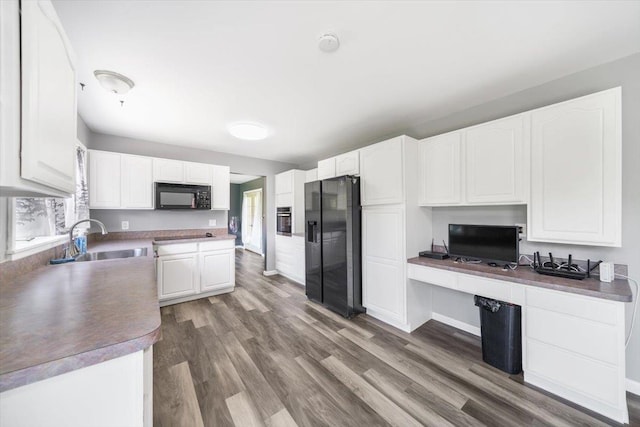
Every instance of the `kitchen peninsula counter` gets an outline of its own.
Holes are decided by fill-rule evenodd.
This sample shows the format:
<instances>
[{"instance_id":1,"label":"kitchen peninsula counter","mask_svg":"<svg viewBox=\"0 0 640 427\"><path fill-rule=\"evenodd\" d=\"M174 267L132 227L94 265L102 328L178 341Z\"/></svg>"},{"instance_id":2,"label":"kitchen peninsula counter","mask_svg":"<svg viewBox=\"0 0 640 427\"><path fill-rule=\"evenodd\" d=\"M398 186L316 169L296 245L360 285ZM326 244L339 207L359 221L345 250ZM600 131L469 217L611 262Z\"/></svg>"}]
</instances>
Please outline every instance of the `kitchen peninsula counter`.
<instances>
[{"instance_id":1,"label":"kitchen peninsula counter","mask_svg":"<svg viewBox=\"0 0 640 427\"><path fill-rule=\"evenodd\" d=\"M89 252L147 247L147 256L108 260L69 263L38 268L15 279L0 282L0 391L4 391L120 357L148 348L160 338L160 316L151 239L117 240L90 243Z\"/></svg>"}]
</instances>

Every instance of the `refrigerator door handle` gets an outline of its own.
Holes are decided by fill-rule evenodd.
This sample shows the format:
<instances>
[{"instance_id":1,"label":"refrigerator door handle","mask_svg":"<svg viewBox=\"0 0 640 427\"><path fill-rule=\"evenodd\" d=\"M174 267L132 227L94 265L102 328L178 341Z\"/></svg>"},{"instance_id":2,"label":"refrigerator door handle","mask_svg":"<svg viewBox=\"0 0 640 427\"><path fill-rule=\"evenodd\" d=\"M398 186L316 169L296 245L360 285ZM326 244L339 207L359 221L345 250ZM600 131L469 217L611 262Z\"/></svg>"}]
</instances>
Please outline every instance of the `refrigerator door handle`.
<instances>
[{"instance_id":1,"label":"refrigerator door handle","mask_svg":"<svg viewBox=\"0 0 640 427\"><path fill-rule=\"evenodd\" d=\"M316 230L317 232L317 221L307 221L307 242L314 243L318 243Z\"/></svg>"}]
</instances>

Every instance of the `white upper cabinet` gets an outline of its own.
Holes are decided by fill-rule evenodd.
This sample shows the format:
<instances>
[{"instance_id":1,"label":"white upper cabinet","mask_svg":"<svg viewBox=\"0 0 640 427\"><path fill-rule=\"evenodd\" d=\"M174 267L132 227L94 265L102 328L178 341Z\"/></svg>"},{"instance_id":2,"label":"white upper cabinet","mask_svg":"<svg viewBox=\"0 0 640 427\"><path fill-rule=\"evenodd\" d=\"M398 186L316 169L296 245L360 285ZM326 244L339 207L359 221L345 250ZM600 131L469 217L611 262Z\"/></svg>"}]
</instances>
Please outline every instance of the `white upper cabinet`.
<instances>
[{"instance_id":1,"label":"white upper cabinet","mask_svg":"<svg viewBox=\"0 0 640 427\"><path fill-rule=\"evenodd\" d=\"M122 154L121 159L121 207L127 209L154 209L153 194L154 186L152 178L152 158L140 156L128 155Z\"/></svg>"},{"instance_id":2,"label":"white upper cabinet","mask_svg":"<svg viewBox=\"0 0 640 427\"><path fill-rule=\"evenodd\" d=\"M213 178L213 169L212 165L200 163L190 162L183 162L184 172L184 183L188 184L205 185L211 185Z\"/></svg>"},{"instance_id":3,"label":"white upper cabinet","mask_svg":"<svg viewBox=\"0 0 640 427\"><path fill-rule=\"evenodd\" d=\"M520 203L526 203L526 187L528 183L529 161L529 136L526 130L528 115L521 114L469 128L464 131L465 173L465 192L467 204Z\"/></svg>"},{"instance_id":4,"label":"white upper cabinet","mask_svg":"<svg viewBox=\"0 0 640 427\"><path fill-rule=\"evenodd\" d=\"M277 174L275 177L275 190L276 194L285 194L293 192L294 184L294 170L290 170Z\"/></svg>"},{"instance_id":5,"label":"white upper cabinet","mask_svg":"<svg viewBox=\"0 0 640 427\"><path fill-rule=\"evenodd\" d=\"M458 131L426 139L419 141L419 183L420 187L419 196L419 204L424 206L439 205L456 205L461 203L462 199L461 195L460 152L462 132Z\"/></svg>"},{"instance_id":6,"label":"white upper cabinet","mask_svg":"<svg viewBox=\"0 0 640 427\"><path fill-rule=\"evenodd\" d=\"M531 114L531 200L528 210L528 240L537 241L621 247L621 87L608 90L536 110Z\"/></svg>"},{"instance_id":7,"label":"white upper cabinet","mask_svg":"<svg viewBox=\"0 0 640 427\"><path fill-rule=\"evenodd\" d=\"M89 204L91 209L116 209L121 207L121 154L101 151L89 150Z\"/></svg>"},{"instance_id":8,"label":"white upper cabinet","mask_svg":"<svg viewBox=\"0 0 640 427\"><path fill-rule=\"evenodd\" d=\"M317 169L318 168L316 168L306 171L305 176L305 183L308 182L313 182L317 180L318 180Z\"/></svg>"},{"instance_id":9,"label":"white upper cabinet","mask_svg":"<svg viewBox=\"0 0 640 427\"><path fill-rule=\"evenodd\" d=\"M153 178L154 182L183 183L185 179L184 166L184 162L176 160L157 158L153 158ZM206 183L208 185L210 181Z\"/></svg>"},{"instance_id":10,"label":"white upper cabinet","mask_svg":"<svg viewBox=\"0 0 640 427\"><path fill-rule=\"evenodd\" d=\"M51 2L47 1L22 1L21 6L22 128L21 151L21 177L70 194L75 193L75 149L77 128L76 95L76 74L71 47Z\"/></svg>"},{"instance_id":11,"label":"white upper cabinet","mask_svg":"<svg viewBox=\"0 0 640 427\"><path fill-rule=\"evenodd\" d=\"M332 158L319 161L317 169L317 179L320 180L336 177L336 158L332 156Z\"/></svg>"},{"instance_id":12,"label":"white upper cabinet","mask_svg":"<svg viewBox=\"0 0 640 427\"><path fill-rule=\"evenodd\" d=\"M214 166L206 165L212 167L213 180L212 181L212 210L230 210L230 169L228 166L212 165Z\"/></svg>"},{"instance_id":13,"label":"white upper cabinet","mask_svg":"<svg viewBox=\"0 0 640 427\"><path fill-rule=\"evenodd\" d=\"M362 206L404 203L404 176L403 153L403 136L395 138L366 147L360 150L361 199Z\"/></svg>"},{"instance_id":14,"label":"white upper cabinet","mask_svg":"<svg viewBox=\"0 0 640 427\"><path fill-rule=\"evenodd\" d=\"M360 156L359 149L351 152L340 155L335 157L335 176L352 175L359 175L360 171Z\"/></svg>"}]
</instances>

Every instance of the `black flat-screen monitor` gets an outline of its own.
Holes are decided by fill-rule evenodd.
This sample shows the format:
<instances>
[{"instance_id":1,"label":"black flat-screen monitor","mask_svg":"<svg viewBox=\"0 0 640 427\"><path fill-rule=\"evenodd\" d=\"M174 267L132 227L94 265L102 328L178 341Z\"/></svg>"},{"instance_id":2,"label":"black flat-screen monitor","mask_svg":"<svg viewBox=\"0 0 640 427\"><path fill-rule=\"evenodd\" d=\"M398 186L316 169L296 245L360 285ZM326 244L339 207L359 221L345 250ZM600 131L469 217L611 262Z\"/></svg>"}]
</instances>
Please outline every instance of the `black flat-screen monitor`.
<instances>
[{"instance_id":1,"label":"black flat-screen monitor","mask_svg":"<svg viewBox=\"0 0 640 427\"><path fill-rule=\"evenodd\" d=\"M476 259L488 262L503 263L517 263L519 256L519 228L515 226L465 225L467 224L449 224L449 250L450 256L463 258Z\"/></svg>"}]
</instances>

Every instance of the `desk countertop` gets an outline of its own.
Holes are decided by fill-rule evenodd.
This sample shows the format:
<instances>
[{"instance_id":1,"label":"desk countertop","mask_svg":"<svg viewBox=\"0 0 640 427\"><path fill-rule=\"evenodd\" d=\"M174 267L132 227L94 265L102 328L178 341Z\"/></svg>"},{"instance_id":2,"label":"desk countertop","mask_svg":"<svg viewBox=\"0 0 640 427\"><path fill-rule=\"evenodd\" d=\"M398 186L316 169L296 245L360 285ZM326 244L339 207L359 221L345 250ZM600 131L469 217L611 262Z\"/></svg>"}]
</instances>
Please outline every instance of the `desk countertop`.
<instances>
[{"instance_id":1,"label":"desk countertop","mask_svg":"<svg viewBox=\"0 0 640 427\"><path fill-rule=\"evenodd\" d=\"M630 302L634 298L627 279L617 279L610 283L600 281L594 278L589 278L582 280L576 280L539 274L526 266L521 266L514 270L503 271L501 267L493 267L486 264L467 264L453 261L452 259L440 260L422 257L416 257L408 260L408 264L412 264L441 269L488 278L518 283L533 286L589 296L604 299L622 302Z\"/></svg>"}]
</instances>

